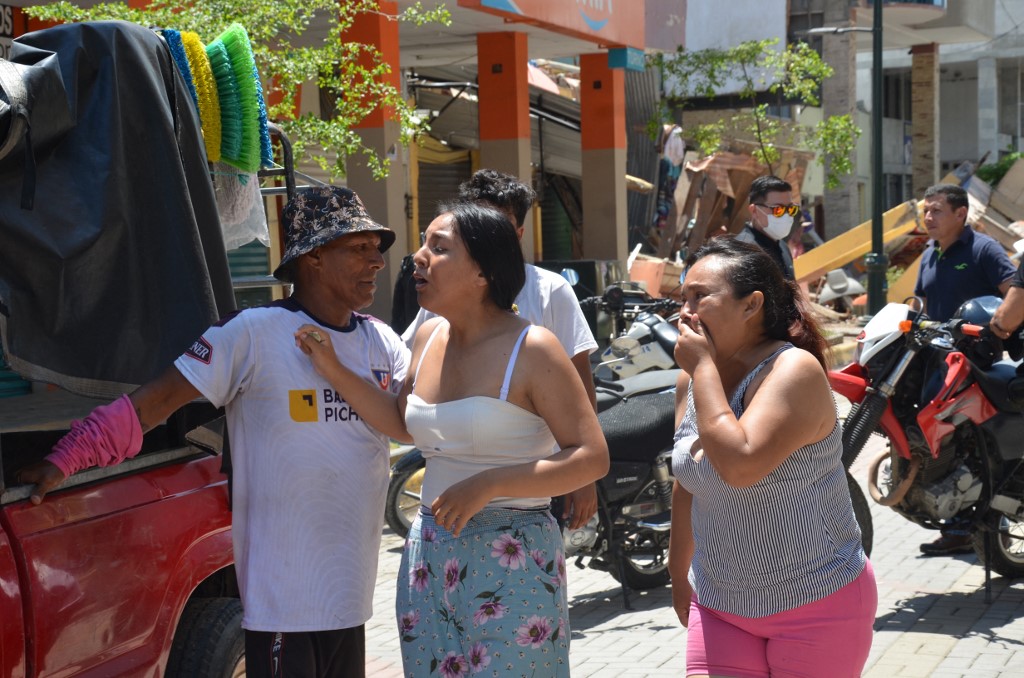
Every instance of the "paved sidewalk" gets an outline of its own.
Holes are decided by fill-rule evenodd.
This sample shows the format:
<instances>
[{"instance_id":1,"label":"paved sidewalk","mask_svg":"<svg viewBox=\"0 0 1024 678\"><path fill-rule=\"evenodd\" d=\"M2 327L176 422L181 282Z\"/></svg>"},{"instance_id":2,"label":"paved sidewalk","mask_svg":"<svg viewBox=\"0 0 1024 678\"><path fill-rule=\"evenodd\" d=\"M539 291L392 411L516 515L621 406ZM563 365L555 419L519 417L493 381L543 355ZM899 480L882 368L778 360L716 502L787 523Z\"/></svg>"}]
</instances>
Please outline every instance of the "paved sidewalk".
<instances>
[{"instance_id":1,"label":"paved sidewalk","mask_svg":"<svg viewBox=\"0 0 1024 678\"><path fill-rule=\"evenodd\" d=\"M879 602L873 647L864 676L871 678L930 676L937 678L1007 678L1024 676L1024 580L1012 583L994 575L992 604L984 604L983 569L973 556L922 558L917 545L938 535L912 524L887 508L872 505L875 535L872 559L879 587ZM685 676L685 629L679 624L672 607L669 587L631 596L634 611L623 610L619 586L607 573L577 569L569 564L569 588L572 641L570 659L574 678ZM401 676L399 644L394 622L394 590L403 542L385 527L374 606L375 616L367 626L367 676L393 678ZM864 477L863 462L875 448L868 448L853 471L858 480Z\"/></svg>"}]
</instances>

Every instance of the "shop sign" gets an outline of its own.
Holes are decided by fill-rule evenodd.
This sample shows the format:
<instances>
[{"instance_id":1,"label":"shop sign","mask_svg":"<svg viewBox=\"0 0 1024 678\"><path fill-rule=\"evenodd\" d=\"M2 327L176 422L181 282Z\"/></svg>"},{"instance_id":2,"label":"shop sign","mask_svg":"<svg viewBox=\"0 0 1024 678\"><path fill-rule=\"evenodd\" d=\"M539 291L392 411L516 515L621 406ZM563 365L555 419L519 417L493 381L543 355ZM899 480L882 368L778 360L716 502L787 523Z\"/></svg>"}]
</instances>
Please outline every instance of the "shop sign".
<instances>
[{"instance_id":1,"label":"shop sign","mask_svg":"<svg viewBox=\"0 0 1024 678\"><path fill-rule=\"evenodd\" d=\"M458 0L458 6L488 12L516 21L532 23L549 30L588 40L598 41L606 45L644 48L644 0Z\"/></svg>"},{"instance_id":2,"label":"shop sign","mask_svg":"<svg viewBox=\"0 0 1024 678\"><path fill-rule=\"evenodd\" d=\"M0 58L9 59L14 35L14 8L6 5L0 5Z\"/></svg>"}]
</instances>

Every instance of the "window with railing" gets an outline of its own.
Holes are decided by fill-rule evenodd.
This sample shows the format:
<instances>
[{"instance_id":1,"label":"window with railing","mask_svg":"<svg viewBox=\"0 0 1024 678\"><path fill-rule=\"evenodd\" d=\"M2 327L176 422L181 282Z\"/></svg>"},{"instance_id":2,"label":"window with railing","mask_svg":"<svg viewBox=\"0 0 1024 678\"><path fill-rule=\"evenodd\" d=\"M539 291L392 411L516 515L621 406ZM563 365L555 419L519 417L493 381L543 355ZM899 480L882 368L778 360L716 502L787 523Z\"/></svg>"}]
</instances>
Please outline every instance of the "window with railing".
<instances>
[{"instance_id":1,"label":"window with railing","mask_svg":"<svg viewBox=\"0 0 1024 678\"><path fill-rule=\"evenodd\" d=\"M822 36L806 36L805 32L810 29L824 27L824 20L825 0L791 0L789 18L789 42L803 41L808 43L818 54L822 54Z\"/></svg>"},{"instance_id":2,"label":"window with railing","mask_svg":"<svg viewBox=\"0 0 1024 678\"><path fill-rule=\"evenodd\" d=\"M887 5L891 4L896 5L923 5L945 9L947 5L947 0L883 0L883 5ZM865 6L870 7L874 5L874 0L862 0L862 5Z\"/></svg>"}]
</instances>

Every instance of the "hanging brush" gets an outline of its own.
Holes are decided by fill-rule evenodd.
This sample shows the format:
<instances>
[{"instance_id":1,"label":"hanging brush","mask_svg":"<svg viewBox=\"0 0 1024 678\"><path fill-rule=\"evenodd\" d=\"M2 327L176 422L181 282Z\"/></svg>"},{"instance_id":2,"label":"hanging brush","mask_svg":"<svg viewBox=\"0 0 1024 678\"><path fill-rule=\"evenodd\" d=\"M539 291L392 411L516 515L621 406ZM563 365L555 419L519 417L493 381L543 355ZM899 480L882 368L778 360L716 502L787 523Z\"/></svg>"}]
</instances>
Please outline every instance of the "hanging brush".
<instances>
[{"instance_id":1,"label":"hanging brush","mask_svg":"<svg viewBox=\"0 0 1024 678\"><path fill-rule=\"evenodd\" d=\"M262 89L255 66L255 62L250 40L244 27L237 23L232 25L216 39L223 44L229 58L238 89L241 118L241 143L238 155L234 157L225 157L225 161L248 173L256 173L261 165L263 135L267 135L267 144L269 148L269 134L267 130L265 107L262 98Z\"/></svg>"},{"instance_id":2,"label":"hanging brush","mask_svg":"<svg viewBox=\"0 0 1024 678\"><path fill-rule=\"evenodd\" d=\"M257 85L257 93L259 112L260 146L260 158L262 167L274 167L274 161L273 151L269 134L268 115L264 94L258 71L254 63L253 68L253 78Z\"/></svg>"},{"instance_id":3,"label":"hanging brush","mask_svg":"<svg viewBox=\"0 0 1024 678\"><path fill-rule=\"evenodd\" d=\"M190 65L183 44L180 32L174 29L162 29L161 34L168 46L173 60L176 65L179 72L184 79L197 111L199 110L197 92L194 85Z\"/></svg>"},{"instance_id":4,"label":"hanging brush","mask_svg":"<svg viewBox=\"0 0 1024 678\"><path fill-rule=\"evenodd\" d=\"M221 112L216 82L204 47L198 35L193 32L182 32L181 37L183 46L190 68L197 97L204 142L209 162L218 162L221 158Z\"/></svg>"},{"instance_id":5,"label":"hanging brush","mask_svg":"<svg viewBox=\"0 0 1024 678\"><path fill-rule=\"evenodd\" d=\"M242 144L242 112L237 83L231 65L230 59L222 42L216 40L206 46L206 52L216 84L221 113L221 160L233 165L238 160Z\"/></svg>"}]
</instances>

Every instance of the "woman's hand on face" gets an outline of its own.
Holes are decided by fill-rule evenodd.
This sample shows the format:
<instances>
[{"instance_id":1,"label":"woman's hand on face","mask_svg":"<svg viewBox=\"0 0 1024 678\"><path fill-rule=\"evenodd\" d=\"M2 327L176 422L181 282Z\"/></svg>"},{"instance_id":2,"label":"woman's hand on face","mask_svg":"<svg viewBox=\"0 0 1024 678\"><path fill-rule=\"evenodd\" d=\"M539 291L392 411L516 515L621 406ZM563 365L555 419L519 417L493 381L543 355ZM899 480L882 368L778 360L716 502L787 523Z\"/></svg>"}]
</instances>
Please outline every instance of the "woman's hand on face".
<instances>
[{"instance_id":1,"label":"woman's hand on face","mask_svg":"<svg viewBox=\"0 0 1024 678\"><path fill-rule=\"evenodd\" d=\"M326 378L326 371L333 364L337 364L337 357L334 350L329 333L323 329L311 324L303 324L294 334L296 346L311 358L315 371L321 376Z\"/></svg>"},{"instance_id":2,"label":"woman's hand on face","mask_svg":"<svg viewBox=\"0 0 1024 678\"><path fill-rule=\"evenodd\" d=\"M701 360L714 357L714 351L713 344L706 335L697 315L693 314L681 314L678 324L679 334L674 351L674 357L677 363L683 370L692 375L697 365Z\"/></svg>"},{"instance_id":3,"label":"woman's hand on face","mask_svg":"<svg viewBox=\"0 0 1024 678\"><path fill-rule=\"evenodd\" d=\"M489 491L487 483L480 480L479 474L451 486L435 499L431 506L431 510L436 524L446 529L454 535L458 536L471 518L484 508L493 497L493 493Z\"/></svg>"}]
</instances>

